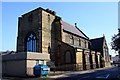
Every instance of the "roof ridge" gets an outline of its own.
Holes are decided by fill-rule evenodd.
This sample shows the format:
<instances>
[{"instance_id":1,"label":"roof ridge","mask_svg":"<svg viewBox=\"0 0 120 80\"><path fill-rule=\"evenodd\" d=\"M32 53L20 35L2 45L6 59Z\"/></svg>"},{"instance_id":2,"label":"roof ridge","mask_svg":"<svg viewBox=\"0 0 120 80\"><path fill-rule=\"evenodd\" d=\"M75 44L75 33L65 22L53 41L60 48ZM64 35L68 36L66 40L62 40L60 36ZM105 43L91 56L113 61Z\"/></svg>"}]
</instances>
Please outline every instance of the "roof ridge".
<instances>
[{"instance_id":1,"label":"roof ridge","mask_svg":"<svg viewBox=\"0 0 120 80\"><path fill-rule=\"evenodd\" d=\"M64 27L63 28L64 30L72 33L82 37L86 39L88 39L90 38L86 36L81 30L74 26L62 20L62 24Z\"/></svg>"},{"instance_id":2,"label":"roof ridge","mask_svg":"<svg viewBox=\"0 0 120 80\"><path fill-rule=\"evenodd\" d=\"M89 39L92 40L101 39L105 37L96 37L98 38Z\"/></svg>"},{"instance_id":3,"label":"roof ridge","mask_svg":"<svg viewBox=\"0 0 120 80\"><path fill-rule=\"evenodd\" d=\"M76 26L75 26L83 35L89 39L90 38L86 36L85 33L84 33Z\"/></svg>"}]
</instances>

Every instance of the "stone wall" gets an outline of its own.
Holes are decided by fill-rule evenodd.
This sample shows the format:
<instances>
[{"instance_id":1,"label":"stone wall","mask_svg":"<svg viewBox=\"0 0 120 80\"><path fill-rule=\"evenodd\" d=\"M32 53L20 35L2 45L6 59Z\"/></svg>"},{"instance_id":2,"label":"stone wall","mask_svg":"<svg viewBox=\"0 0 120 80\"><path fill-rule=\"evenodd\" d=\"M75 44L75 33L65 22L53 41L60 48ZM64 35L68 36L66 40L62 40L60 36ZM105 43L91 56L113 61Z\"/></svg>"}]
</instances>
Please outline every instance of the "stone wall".
<instances>
[{"instance_id":1,"label":"stone wall","mask_svg":"<svg viewBox=\"0 0 120 80\"><path fill-rule=\"evenodd\" d=\"M2 72L3 75L14 76L33 76L34 74L33 73L33 69L36 64L36 61L40 61L39 62L42 60L45 65L47 61L50 61L50 55L47 53L43 53L29 52L22 52L20 53L5 55L3 55L2 60L2 65L3 63L2 67L3 69L2 70L3 74Z\"/></svg>"},{"instance_id":2,"label":"stone wall","mask_svg":"<svg viewBox=\"0 0 120 80\"><path fill-rule=\"evenodd\" d=\"M100 59L101 53L99 52L97 52L98 62L98 66L100 69Z\"/></svg>"},{"instance_id":3,"label":"stone wall","mask_svg":"<svg viewBox=\"0 0 120 80\"><path fill-rule=\"evenodd\" d=\"M90 58L89 54L90 56L90 51L89 50L85 50L84 52L85 56L86 68L86 69L90 69L90 63L89 56Z\"/></svg>"},{"instance_id":4,"label":"stone wall","mask_svg":"<svg viewBox=\"0 0 120 80\"><path fill-rule=\"evenodd\" d=\"M40 33L41 27L41 20L42 16L41 18L42 13L40 12L43 10L39 9L37 10L35 10L25 14L20 17L19 16L18 29L17 46L17 52L23 52L27 50L26 46L25 42L26 44L26 38L29 34L30 33L32 32L36 34L37 40L37 52L41 52L41 43L39 42L41 39L41 31Z\"/></svg>"},{"instance_id":5,"label":"stone wall","mask_svg":"<svg viewBox=\"0 0 120 80\"><path fill-rule=\"evenodd\" d=\"M26 76L26 61L25 60L21 60L17 59L19 60L10 60L2 61L2 75L5 76Z\"/></svg>"},{"instance_id":6,"label":"stone wall","mask_svg":"<svg viewBox=\"0 0 120 80\"><path fill-rule=\"evenodd\" d=\"M60 54L60 47L62 44L61 45L62 38L61 33L62 35L61 30L62 32L61 23L61 18L57 16L56 16L54 20L54 22L53 20L51 27L52 25L51 32L51 54L50 52L51 56L51 60L54 61L56 61L55 57L56 59L56 55Z\"/></svg>"},{"instance_id":7,"label":"stone wall","mask_svg":"<svg viewBox=\"0 0 120 80\"><path fill-rule=\"evenodd\" d=\"M77 49L76 56L76 63L78 64L82 64L83 60L82 59L82 51L84 50L80 49Z\"/></svg>"},{"instance_id":8,"label":"stone wall","mask_svg":"<svg viewBox=\"0 0 120 80\"><path fill-rule=\"evenodd\" d=\"M105 37L104 38L103 49L103 53L104 63L104 67L110 66L110 60L109 51Z\"/></svg>"},{"instance_id":9,"label":"stone wall","mask_svg":"<svg viewBox=\"0 0 120 80\"><path fill-rule=\"evenodd\" d=\"M76 58L75 50L74 47L71 46L65 43L61 42L60 50L61 51L57 53L60 53L56 55L56 61L57 61L59 65L63 65L66 64L65 61L65 53L68 51L70 51L71 55L71 60L72 60L70 64L75 64Z\"/></svg>"},{"instance_id":10,"label":"stone wall","mask_svg":"<svg viewBox=\"0 0 120 80\"><path fill-rule=\"evenodd\" d=\"M51 41L52 36L51 38L52 25L55 18L55 16L45 11L42 11L42 52L45 53L50 53L48 51L48 47L52 46L51 45L51 43L52 39ZM56 27L57 27L57 26L56 25Z\"/></svg>"},{"instance_id":11,"label":"stone wall","mask_svg":"<svg viewBox=\"0 0 120 80\"><path fill-rule=\"evenodd\" d=\"M82 55L83 57L82 51L84 50L80 49L77 49L76 56L76 70L83 70L83 60Z\"/></svg>"},{"instance_id":12,"label":"stone wall","mask_svg":"<svg viewBox=\"0 0 120 80\"><path fill-rule=\"evenodd\" d=\"M92 56L92 60L93 64L92 62L93 68L96 68L96 64L95 57L95 51L91 51Z\"/></svg>"},{"instance_id":13,"label":"stone wall","mask_svg":"<svg viewBox=\"0 0 120 80\"><path fill-rule=\"evenodd\" d=\"M73 37L74 44L71 44L78 47L80 47L88 49L88 45L89 41L79 37L72 34L68 33L64 31L62 31L62 41L66 43L71 45L70 42L70 36L72 35ZM79 40L80 38L80 42L79 44ZM86 44L86 45L85 46L85 44Z\"/></svg>"},{"instance_id":14,"label":"stone wall","mask_svg":"<svg viewBox=\"0 0 120 80\"><path fill-rule=\"evenodd\" d=\"M59 46L57 47L56 48L56 53L54 55L55 61L54 62L56 66L56 70L75 70L76 69L74 64L76 64L76 57L75 48L63 42L59 41L57 42L59 42ZM65 55L68 50L71 54L70 58L71 60L71 62L70 63L66 63L65 58L68 57L70 57ZM59 66L59 67L58 68L58 66Z\"/></svg>"}]
</instances>

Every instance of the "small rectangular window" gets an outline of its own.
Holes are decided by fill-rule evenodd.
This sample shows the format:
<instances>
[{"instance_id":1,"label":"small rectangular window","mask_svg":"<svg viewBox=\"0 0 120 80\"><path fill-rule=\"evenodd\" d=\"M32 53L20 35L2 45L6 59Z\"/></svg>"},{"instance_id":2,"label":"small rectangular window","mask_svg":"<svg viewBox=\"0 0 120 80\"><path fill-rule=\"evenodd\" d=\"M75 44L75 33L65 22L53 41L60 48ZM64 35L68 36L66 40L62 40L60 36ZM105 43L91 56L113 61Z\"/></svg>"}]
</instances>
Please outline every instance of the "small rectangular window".
<instances>
[{"instance_id":1,"label":"small rectangular window","mask_svg":"<svg viewBox=\"0 0 120 80\"><path fill-rule=\"evenodd\" d=\"M44 60L40 60L40 64L44 64Z\"/></svg>"},{"instance_id":2,"label":"small rectangular window","mask_svg":"<svg viewBox=\"0 0 120 80\"><path fill-rule=\"evenodd\" d=\"M74 45L72 44L74 44L74 39L72 35L70 35L70 44Z\"/></svg>"},{"instance_id":3,"label":"small rectangular window","mask_svg":"<svg viewBox=\"0 0 120 80\"><path fill-rule=\"evenodd\" d=\"M40 64L39 63L39 60L36 60L36 65Z\"/></svg>"},{"instance_id":4,"label":"small rectangular window","mask_svg":"<svg viewBox=\"0 0 120 80\"><path fill-rule=\"evenodd\" d=\"M78 41L79 39L79 46L81 46L81 39L79 37Z\"/></svg>"},{"instance_id":5,"label":"small rectangular window","mask_svg":"<svg viewBox=\"0 0 120 80\"><path fill-rule=\"evenodd\" d=\"M86 40L85 42L85 49L87 47Z\"/></svg>"},{"instance_id":6,"label":"small rectangular window","mask_svg":"<svg viewBox=\"0 0 120 80\"><path fill-rule=\"evenodd\" d=\"M50 23L50 15L48 13L48 23Z\"/></svg>"}]
</instances>

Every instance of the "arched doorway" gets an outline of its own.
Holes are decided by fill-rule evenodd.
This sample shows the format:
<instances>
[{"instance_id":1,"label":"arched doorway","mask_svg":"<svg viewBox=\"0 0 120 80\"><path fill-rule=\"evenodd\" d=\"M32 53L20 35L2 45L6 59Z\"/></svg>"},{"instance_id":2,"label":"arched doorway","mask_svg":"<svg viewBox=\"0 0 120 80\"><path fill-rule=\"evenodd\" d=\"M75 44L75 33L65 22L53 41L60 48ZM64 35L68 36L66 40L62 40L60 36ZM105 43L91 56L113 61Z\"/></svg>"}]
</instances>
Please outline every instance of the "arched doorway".
<instances>
[{"instance_id":1,"label":"arched doorway","mask_svg":"<svg viewBox=\"0 0 120 80\"><path fill-rule=\"evenodd\" d=\"M72 56L70 51L66 51L65 54L65 64L69 64L72 63L72 58L71 60Z\"/></svg>"}]
</instances>

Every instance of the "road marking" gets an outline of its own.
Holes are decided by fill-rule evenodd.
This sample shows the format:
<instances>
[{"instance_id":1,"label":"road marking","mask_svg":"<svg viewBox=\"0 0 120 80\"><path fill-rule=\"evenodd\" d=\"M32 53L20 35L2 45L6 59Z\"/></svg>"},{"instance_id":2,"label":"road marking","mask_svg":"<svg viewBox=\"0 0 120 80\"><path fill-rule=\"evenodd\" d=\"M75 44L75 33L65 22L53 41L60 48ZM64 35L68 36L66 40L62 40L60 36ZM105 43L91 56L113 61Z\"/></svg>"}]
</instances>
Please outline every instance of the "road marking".
<instances>
[{"instance_id":1,"label":"road marking","mask_svg":"<svg viewBox=\"0 0 120 80\"><path fill-rule=\"evenodd\" d=\"M106 75L107 76L102 75L95 78L103 78L107 79L108 78L110 74Z\"/></svg>"},{"instance_id":2,"label":"road marking","mask_svg":"<svg viewBox=\"0 0 120 80\"><path fill-rule=\"evenodd\" d=\"M107 79L108 78L110 74L108 74L106 78Z\"/></svg>"}]
</instances>

